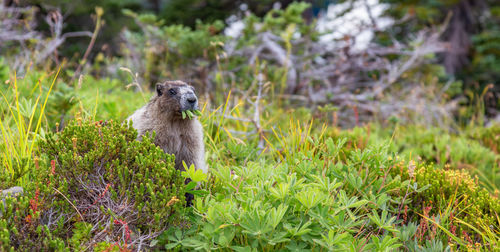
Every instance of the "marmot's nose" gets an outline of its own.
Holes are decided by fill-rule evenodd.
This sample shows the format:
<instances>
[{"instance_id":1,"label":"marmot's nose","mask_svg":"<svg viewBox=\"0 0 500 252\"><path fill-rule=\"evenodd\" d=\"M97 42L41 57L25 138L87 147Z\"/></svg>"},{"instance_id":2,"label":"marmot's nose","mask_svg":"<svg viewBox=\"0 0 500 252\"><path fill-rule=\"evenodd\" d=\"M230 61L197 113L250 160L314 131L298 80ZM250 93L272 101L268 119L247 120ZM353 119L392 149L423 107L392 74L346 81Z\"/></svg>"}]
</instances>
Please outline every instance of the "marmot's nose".
<instances>
[{"instance_id":1,"label":"marmot's nose","mask_svg":"<svg viewBox=\"0 0 500 252\"><path fill-rule=\"evenodd\" d=\"M197 99L195 96L190 96L192 97L188 97L187 100L188 102L192 104L196 103Z\"/></svg>"}]
</instances>

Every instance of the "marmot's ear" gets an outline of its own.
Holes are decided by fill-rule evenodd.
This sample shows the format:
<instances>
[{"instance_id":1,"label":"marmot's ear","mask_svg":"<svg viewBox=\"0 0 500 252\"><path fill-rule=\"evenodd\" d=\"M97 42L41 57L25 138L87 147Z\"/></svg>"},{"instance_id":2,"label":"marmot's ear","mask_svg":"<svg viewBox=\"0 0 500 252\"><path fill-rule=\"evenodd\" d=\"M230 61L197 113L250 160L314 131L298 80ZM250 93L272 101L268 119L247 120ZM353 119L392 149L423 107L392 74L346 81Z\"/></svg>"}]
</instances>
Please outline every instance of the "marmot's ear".
<instances>
[{"instance_id":1,"label":"marmot's ear","mask_svg":"<svg viewBox=\"0 0 500 252\"><path fill-rule=\"evenodd\" d=\"M163 85L165 84L157 83L156 86L156 91L158 96L161 96L163 94L165 86Z\"/></svg>"}]
</instances>

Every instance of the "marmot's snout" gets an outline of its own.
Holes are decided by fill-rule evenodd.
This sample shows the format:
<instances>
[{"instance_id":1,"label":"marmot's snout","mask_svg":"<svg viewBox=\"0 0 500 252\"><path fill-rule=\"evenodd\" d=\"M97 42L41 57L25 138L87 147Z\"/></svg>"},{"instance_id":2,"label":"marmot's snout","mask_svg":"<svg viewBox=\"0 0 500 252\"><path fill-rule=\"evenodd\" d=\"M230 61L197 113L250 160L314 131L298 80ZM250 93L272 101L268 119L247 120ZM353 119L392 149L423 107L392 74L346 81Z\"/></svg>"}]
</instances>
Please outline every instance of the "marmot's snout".
<instances>
[{"instance_id":1,"label":"marmot's snout","mask_svg":"<svg viewBox=\"0 0 500 252\"><path fill-rule=\"evenodd\" d=\"M195 110L198 109L198 101L196 96L193 92L189 90L184 94L183 95L181 99L181 111L191 110Z\"/></svg>"}]
</instances>

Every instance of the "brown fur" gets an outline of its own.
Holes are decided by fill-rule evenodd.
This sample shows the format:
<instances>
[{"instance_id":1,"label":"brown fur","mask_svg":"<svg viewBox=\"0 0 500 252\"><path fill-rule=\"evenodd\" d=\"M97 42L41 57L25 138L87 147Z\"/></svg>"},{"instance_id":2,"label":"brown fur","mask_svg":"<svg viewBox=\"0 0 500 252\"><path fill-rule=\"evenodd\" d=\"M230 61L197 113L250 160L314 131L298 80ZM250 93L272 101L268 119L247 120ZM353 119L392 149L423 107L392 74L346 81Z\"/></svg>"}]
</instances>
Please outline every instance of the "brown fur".
<instances>
[{"instance_id":1,"label":"brown fur","mask_svg":"<svg viewBox=\"0 0 500 252\"><path fill-rule=\"evenodd\" d=\"M157 94L143 107L138 110L127 119L132 120L133 126L138 132L139 141L145 133L155 131L156 133L154 142L167 153L175 155L176 165L176 169L183 170L182 160L189 166L194 163L195 168L203 170L206 174L207 170L204 160L204 147L202 126L197 118L187 119L182 119L182 115L183 105L188 104L185 96L194 97L194 89L187 84L181 81L168 81L157 86ZM170 89L177 90L177 94L173 95L169 93Z\"/></svg>"}]
</instances>

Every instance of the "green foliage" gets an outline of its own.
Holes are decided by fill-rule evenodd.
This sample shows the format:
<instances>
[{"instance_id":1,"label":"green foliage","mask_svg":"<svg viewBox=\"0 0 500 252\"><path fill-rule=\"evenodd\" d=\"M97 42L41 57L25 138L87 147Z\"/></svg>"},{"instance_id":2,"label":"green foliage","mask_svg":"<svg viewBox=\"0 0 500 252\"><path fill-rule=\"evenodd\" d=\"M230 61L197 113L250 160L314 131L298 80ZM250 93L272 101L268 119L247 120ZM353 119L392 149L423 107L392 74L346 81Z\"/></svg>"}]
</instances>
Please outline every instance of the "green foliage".
<instances>
[{"instance_id":1,"label":"green foliage","mask_svg":"<svg viewBox=\"0 0 500 252\"><path fill-rule=\"evenodd\" d=\"M474 57L472 61L473 65L471 70L480 69L499 69L500 67L500 46L500 32L498 32L498 28L500 28L498 25L490 28L492 30L487 30L480 33L472 37L472 42L475 48L475 52ZM476 73L477 81L489 84L488 82L500 80L500 76L497 72L493 71L481 71L481 73ZM500 14L495 18L500 20Z\"/></svg>"},{"instance_id":2,"label":"green foliage","mask_svg":"<svg viewBox=\"0 0 500 252\"><path fill-rule=\"evenodd\" d=\"M78 222L74 224L73 233L72 237L69 239L69 243L71 247L76 249L77 250L81 250L85 249L85 248L84 244L91 240L91 238L92 224L83 222Z\"/></svg>"},{"instance_id":3,"label":"green foliage","mask_svg":"<svg viewBox=\"0 0 500 252\"><path fill-rule=\"evenodd\" d=\"M257 162L249 162L244 166L233 166L217 165L213 166L211 172L213 176L212 193L203 198L197 198L193 206L198 215L191 230L181 233L172 231L168 233L169 244L164 248L180 247L195 249L205 249L214 248L239 250L249 245L259 251L298 248L309 250L322 248L330 250L347 249L352 246L356 247L357 239L365 238L367 246L383 250L398 248L402 245L399 241L396 217L399 204L409 183L397 177L387 176L395 163L386 149L374 146L364 151L349 152L345 163L339 162L344 141L335 142L331 139L313 138L311 148L300 150L278 164L274 164L269 160L262 159ZM380 239L375 236L366 235L369 231L388 234ZM363 174L359 177L353 177L352 173Z\"/></svg>"},{"instance_id":4,"label":"green foliage","mask_svg":"<svg viewBox=\"0 0 500 252\"><path fill-rule=\"evenodd\" d=\"M424 165L416 169L416 181L421 184L431 185L428 189L413 196L415 203L420 204L424 207L433 207L428 216L433 215L448 219L448 223L452 229L454 235L459 236L466 240L464 233L471 237L474 240L483 238L481 234L487 233L496 239L487 239L489 247L494 249L498 245L498 235L494 233L500 228L500 224L497 214L500 210L500 200L496 197L492 197L486 189L478 187L476 181L472 179L468 172L463 170L448 170L436 169L429 165ZM457 208L462 211L456 211Z\"/></svg>"},{"instance_id":5,"label":"green foliage","mask_svg":"<svg viewBox=\"0 0 500 252\"><path fill-rule=\"evenodd\" d=\"M130 212L140 213L128 223L134 235L175 225L149 244L159 249L204 249L241 250L249 246L259 250L314 250L359 249L380 250L403 249L450 249L446 244L457 247L473 246L468 240L481 241L486 248L495 249L499 224L495 214L499 209L499 201L467 174L476 170L457 171L465 161L490 173L496 159L495 155L497 128L476 129L462 135L446 134L441 130L398 126L395 132L375 126L343 130L305 121L286 121L291 114L310 119L309 113L300 110L263 116L262 125L273 124L277 130L266 135L268 151L259 150L258 137L236 138L227 128L248 131L248 126L241 122L228 120L212 111L199 118L206 129L208 162L211 169L209 177L189 166L182 175L173 170L173 158L154 146L148 136L141 142L135 141L136 133L125 125L111 121L90 123L77 117L60 132L47 134L37 155L38 170L31 166L25 195L16 199L7 198L5 207L1 208L0 233L3 248L76 249L86 248L92 241L94 250L120 250L126 244L93 240L95 235L105 229L110 231L111 241L125 240L122 225L113 220L131 220L129 216L105 202L129 202ZM107 97L81 100L80 106L110 114L101 104L105 101L115 105L121 104L124 96L140 105L144 101L141 94L123 90L117 81L86 79L74 92L81 99L97 85ZM186 190L195 195L192 210L181 210ZM48 216L56 210L61 214L60 221L47 223ZM424 165L405 160L418 158L438 164ZM245 114L244 110L224 108L232 115ZM323 107L319 113L333 113L335 108ZM122 114L131 113L133 108L124 105ZM89 219L90 214L100 216L100 220ZM183 187L184 177L193 181ZM163 176L166 169L173 177Z\"/></svg>"},{"instance_id":6,"label":"green foliage","mask_svg":"<svg viewBox=\"0 0 500 252\"><path fill-rule=\"evenodd\" d=\"M225 27L224 23L219 21L208 23L197 22L195 28L191 28L180 25L165 25L163 21L151 14L138 14L126 9L123 13L132 17L141 28L139 32L127 30L123 33L126 43L122 51L126 65L130 66L144 76L145 85L152 85L164 77L171 79L191 79L194 86L203 87L200 91L210 90L211 95L219 102L224 102L217 94L226 92L224 86L230 83L233 87L238 82L238 88L253 90L253 77L258 69L266 69L266 77L269 82L281 84L274 87L277 91L281 91L285 88L288 68L274 61L268 62L256 63L257 67L247 63L249 58L238 53L233 54L227 51L226 42L231 39L221 33ZM243 18L245 25L241 36L230 42L234 49L253 48L263 44L258 35L264 32L271 32L283 39L283 43L287 51L287 55L304 55L307 45L299 41L298 34L300 38L309 38L316 40L319 34L312 25L307 23L302 14L310 5L306 3L295 3L282 10L272 10L263 19L251 14ZM206 74L213 75L215 83L212 89L204 78ZM227 76L228 71L233 73ZM138 65L137 58L141 60Z\"/></svg>"},{"instance_id":7,"label":"green foliage","mask_svg":"<svg viewBox=\"0 0 500 252\"><path fill-rule=\"evenodd\" d=\"M334 134L340 137L346 137L350 139L350 145L360 148L365 148L367 144L377 143L391 138L390 147L391 151L400 153L400 155L408 159L417 159L429 163L434 163L436 167L443 169L466 170L474 177L477 177L479 183L493 193L500 188L500 168L499 164L500 156L496 148L500 144L498 135L500 130L498 126L486 128L482 127L474 127L457 134L450 133L443 129L437 128L427 128L422 126L414 125L403 126L399 125L393 128L382 128L379 126L370 125L365 127L360 127Z\"/></svg>"},{"instance_id":8,"label":"green foliage","mask_svg":"<svg viewBox=\"0 0 500 252\"><path fill-rule=\"evenodd\" d=\"M101 78L100 80L90 76L85 76L80 83L74 83L71 92L75 94L77 105L72 108L68 113L70 115L80 112L84 115L92 118L97 121L102 120L107 120L111 119L119 121L125 120L129 116L137 109L144 105L152 94L148 91L141 90L131 85L127 85L123 82L117 79Z\"/></svg>"},{"instance_id":9,"label":"green foliage","mask_svg":"<svg viewBox=\"0 0 500 252\"><path fill-rule=\"evenodd\" d=\"M407 156L420 157L426 161L437 163L442 169L447 164L456 169L467 169L472 175L477 175L482 183L489 189L494 190L500 188L500 168L499 163L500 157L497 152L489 148L479 141L475 141L463 135L459 136L444 132L444 130L436 128L432 129L425 129L421 127L401 127L397 133L400 136L394 140L395 149L400 151ZM476 128L484 134L491 135L492 129ZM493 144L499 143L494 137L489 140L485 140Z\"/></svg>"},{"instance_id":10,"label":"green foliage","mask_svg":"<svg viewBox=\"0 0 500 252\"><path fill-rule=\"evenodd\" d=\"M182 111L182 119L186 119L186 117L189 119L191 119L195 117L196 116L200 116L202 115L201 111L197 110L185 110L187 111Z\"/></svg>"},{"instance_id":11,"label":"green foliage","mask_svg":"<svg viewBox=\"0 0 500 252\"><path fill-rule=\"evenodd\" d=\"M139 27L124 31L123 58L109 58L100 53L91 70L95 76L84 76L74 81L66 81L66 77L74 75L70 70L63 71L63 81L46 82L48 74L34 70L21 78L13 78L8 66L0 60L0 90L5 101L0 104L2 129L0 189L22 184L24 195L0 199L0 250L76 250L119 251L135 248L130 239L143 239L143 248L163 250L284 251L400 251L498 250L500 204L497 191L500 187L499 148L500 127L472 127L454 134L444 129L399 124L405 121L394 116L388 121L348 130L336 129L338 104L318 104L318 110L281 106L279 95L287 85L288 67L266 58L256 58L254 64L248 64L248 58L236 53L227 56L223 22L202 23L198 21L194 28L162 21L162 16L141 12L139 3L134 0L123 2L113 0L103 2L108 22L114 15L123 13ZM206 154L210 175L186 166L184 173L174 170L174 157L165 153L153 144L152 136L145 136L142 142L136 141L136 132L121 121L147 102L150 94L146 86L165 79L191 79L192 75L204 77L192 81L206 88L207 104L200 119L205 131ZM301 16L310 4L297 2L281 10L273 10L262 18L249 14L243 20L245 24L241 37L234 38L234 50L253 49L263 45L260 36L265 33L277 38L274 42L283 48L285 57L316 57L305 53L309 42L317 40L319 33ZM426 24L437 24L442 10L457 3L453 1L424 1L430 8L421 8L415 1L396 3L392 11L413 13ZM441 86L448 78L443 67L432 63L405 72L403 78L441 90ZM496 34L484 32L473 38L479 65L495 68ZM100 66L115 69L124 62L140 74L124 68L114 76L122 79L133 78L129 85L116 79L99 78ZM447 97L461 95L463 80L449 82ZM194 195L193 207L184 208L185 192ZM322 83L307 81L299 84L314 88ZM190 118L199 112L188 111L185 116ZM392 85L404 89L403 82ZM367 73L378 78L380 72ZM124 7L139 11L119 10Z\"/></svg>"},{"instance_id":12,"label":"green foliage","mask_svg":"<svg viewBox=\"0 0 500 252\"><path fill-rule=\"evenodd\" d=\"M170 24L179 24L190 27L196 26L199 21L208 22L213 22L217 20L224 20L236 9L241 2L228 0L221 0L217 1L211 0L172 0L164 3L159 13L160 17Z\"/></svg>"},{"instance_id":13,"label":"green foliage","mask_svg":"<svg viewBox=\"0 0 500 252\"><path fill-rule=\"evenodd\" d=\"M0 56L0 80L4 81L9 79L10 70L8 65L5 62L5 58L2 56Z\"/></svg>"},{"instance_id":14,"label":"green foliage","mask_svg":"<svg viewBox=\"0 0 500 252\"><path fill-rule=\"evenodd\" d=\"M408 179L427 189L408 195L412 202L410 208L416 215L404 217L409 221L420 223L416 236L420 243L424 237L436 237L440 231L451 237L448 243L460 246L466 244L476 246L469 241L483 239L488 248L493 249L498 247L498 232L500 225L497 214L500 209L500 202L498 198L498 155L495 151L498 139L494 137L498 131L498 127L484 128L477 127L470 133L459 135L446 133L439 129L425 129L413 126L407 127L399 126L393 131L386 132L376 127L357 128L347 132L341 132L340 136L349 136L352 146L363 148L370 144L392 136L390 147L393 151L400 151L402 156L424 160L430 164L422 164L410 163L407 169L402 168L390 170L393 175L400 175L402 179ZM438 247L443 245L424 242L425 247ZM406 246L413 247L413 242L409 241ZM471 139L468 135L474 136L478 141ZM404 234L405 240L408 240L408 234ZM483 184L489 191L478 185ZM484 172L490 175L483 176ZM477 175L474 179L471 174ZM493 146L491 150L487 146ZM431 162L437 162L436 166Z\"/></svg>"},{"instance_id":15,"label":"green foliage","mask_svg":"<svg viewBox=\"0 0 500 252\"><path fill-rule=\"evenodd\" d=\"M474 139L478 140L482 145L488 148L497 154L500 154L500 125L497 124L487 128L473 128L469 130L468 135Z\"/></svg>"},{"instance_id":16,"label":"green foliage","mask_svg":"<svg viewBox=\"0 0 500 252\"><path fill-rule=\"evenodd\" d=\"M312 30L312 26L307 24L302 15L306 9L311 7L311 4L304 2L299 2L290 5L284 9L274 9L268 12L263 19L263 26L261 31L272 30L279 33L286 30L290 25L296 25L300 28L298 30L303 34L314 34L314 31Z\"/></svg>"}]
</instances>

